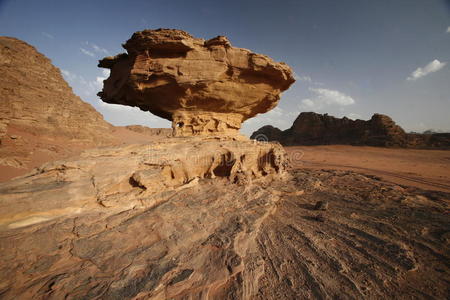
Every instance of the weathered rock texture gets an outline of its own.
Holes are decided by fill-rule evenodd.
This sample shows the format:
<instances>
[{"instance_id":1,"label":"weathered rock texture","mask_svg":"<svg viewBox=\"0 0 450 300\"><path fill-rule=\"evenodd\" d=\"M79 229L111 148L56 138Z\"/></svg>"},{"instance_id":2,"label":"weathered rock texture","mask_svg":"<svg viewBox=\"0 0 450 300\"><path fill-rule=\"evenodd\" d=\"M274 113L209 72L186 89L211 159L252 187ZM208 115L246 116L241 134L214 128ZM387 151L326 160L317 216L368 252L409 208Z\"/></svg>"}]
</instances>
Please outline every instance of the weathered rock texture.
<instances>
[{"instance_id":1,"label":"weathered rock texture","mask_svg":"<svg viewBox=\"0 0 450 300\"><path fill-rule=\"evenodd\" d=\"M71 139L77 143L90 143L96 145L106 144L114 138L108 132L112 126L104 120L102 116L89 104L83 102L80 98L73 94L72 90L63 78L58 68L52 65L50 60L40 53L33 47L18 39L7 37L0 37L0 70L2 77L0 84L0 109L2 124L29 132L35 135L44 136L60 136ZM0 130L3 134L6 130Z\"/></svg>"},{"instance_id":2,"label":"weathered rock texture","mask_svg":"<svg viewBox=\"0 0 450 300\"><path fill-rule=\"evenodd\" d=\"M287 175L287 158L282 146L277 143L268 144L249 141L191 138L175 138L144 145L137 144L119 147L94 149L83 152L80 158L51 162L36 169L21 181L21 186L27 190L27 184L33 184L34 180L56 181L52 187L58 189L37 200L30 208L29 203L22 206L16 195L11 198L2 198L3 209L10 205L0 219L0 227L14 228L20 224L31 222L36 218L47 219L67 215L67 211L61 208L74 209L75 213L98 206L114 207L117 203L131 207L141 204L142 197L182 187L199 179L220 177L227 178L230 182L243 184L262 177L282 177ZM18 192L27 198L32 194ZM64 203L57 200L65 196Z\"/></svg>"},{"instance_id":3,"label":"weathered rock texture","mask_svg":"<svg viewBox=\"0 0 450 300\"><path fill-rule=\"evenodd\" d=\"M423 134L415 133L407 133L408 143L408 147L415 148L433 148L450 149L450 133L421 133Z\"/></svg>"},{"instance_id":4,"label":"weathered rock texture","mask_svg":"<svg viewBox=\"0 0 450 300\"><path fill-rule=\"evenodd\" d=\"M50 60L38 52L35 48L20 40L8 37L0 37L0 181L24 174L45 162L78 154L84 149L101 146L119 144L135 136L138 129L131 127L129 132L113 126L104 120L101 114L96 111L90 104L84 102L74 94L61 75L59 69L52 65ZM164 136L168 129L152 129L139 127L141 133L149 137L146 142L156 136Z\"/></svg>"},{"instance_id":5,"label":"weathered rock texture","mask_svg":"<svg viewBox=\"0 0 450 300\"><path fill-rule=\"evenodd\" d=\"M172 129L168 128L150 128L145 126L139 125L128 125L123 127L125 128L125 129L142 134L148 135L149 136L153 136L168 137L172 136Z\"/></svg>"},{"instance_id":6,"label":"weathered rock texture","mask_svg":"<svg viewBox=\"0 0 450 300\"><path fill-rule=\"evenodd\" d=\"M244 49L232 47L226 37L221 36L208 40L194 38L184 31L167 29L137 31L123 46L128 52L114 57L107 57L100 61L99 66L111 69L111 75L104 83L103 91L98 94L107 103L136 106L143 110L172 121L175 136L207 135L214 134L232 134L238 131L243 121L260 113L265 113L276 106L280 98L280 93L288 88L295 81L291 70L285 63L277 63L268 57Z\"/></svg>"},{"instance_id":7,"label":"weathered rock texture","mask_svg":"<svg viewBox=\"0 0 450 300\"><path fill-rule=\"evenodd\" d=\"M427 298L448 299L449 247L449 194L409 190L350 172L318 171L297 171L279 181L285 172L283 152L278 144L193 139L180 144L172 141L159 144L120 147L85 152L80 158L46 164L32 175L0 184L0 293L1 299L240 299ZM313 208L318 201L329 203L326 211L318 211Z\"/></svg>"},{"instance_id":8,"label":"weathered rock texture","mask_svg":"<svg viewBox=\"0 0 450 300\"><path fill-rule=\"evenodd\" d=\"M84 148L113 144L114 138L110 132L112 128L94 108L73 94L72 90L64 80L58 68L54 67L49 59L40 53L33 47L17 39L8 37L0 37L0 73L2 77L0 85L0 164L6 168L1 171L14 173L18 169L27 169L34 160L39 164L48 159L52 159L76 152Z\"/></svg>"},{"instance_id":9,"label":"weathered rock texture","mask_svg":"<svg viewBox=\"0 0 450 300\"><path fill-rule=\"evenodd\" d=\"M284 145L311 145L342 144L361 145L391 147L414 147L418 148L437 147L450 147L450 139L447 134L419 135L421 134L408 134L389 117L385 115L378 114L374 114L371 119L367 121L361 120L353 120L346 118L338 118L324 114L324 115L311 112L302 112L294 122L291 128L284 131L269 125L263 127L253 133L251 139L265 139L271 141L278 141Z\"/></svg>"}]
</instances>

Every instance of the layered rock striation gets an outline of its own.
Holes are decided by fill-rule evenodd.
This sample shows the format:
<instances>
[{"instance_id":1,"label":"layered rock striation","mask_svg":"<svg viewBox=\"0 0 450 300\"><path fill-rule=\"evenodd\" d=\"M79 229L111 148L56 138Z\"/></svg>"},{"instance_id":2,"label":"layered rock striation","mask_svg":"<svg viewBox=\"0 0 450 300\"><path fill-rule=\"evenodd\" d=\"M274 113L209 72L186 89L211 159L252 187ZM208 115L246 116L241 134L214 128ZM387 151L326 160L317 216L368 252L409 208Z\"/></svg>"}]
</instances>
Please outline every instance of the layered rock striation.
<instances>
[{"instance_id":1,"label":"layered rock striation","mask_svg":"<svg viewBox=\"0 0 450 300\"><path fill-rule=\"evenodd\" d=\"M105 121L100 113L73 93L71 88L62 76L60 70L52 65L51 61L32 46L20 40L9 37L0 37L0 72L2 77L0 81L0 182L26 173L46 162L78 154L85 149L101 146L108 146L138 140L148 142L156 138L164 138L171 133L171 129L152 129L141 126L131 126L124 128L116 127Z\"/></svg>"},{"instance_id":2,"label":"layered rock striation","mask_svg":"<svg viewBox=\"0 0 450 300\"><path fill-rule=\"evenodd\" d=\"M260 113L265 113L276 106L280 98L280 94L294 82L293 72L286 64L275 62L267 56L254 53L246 49L232 47L227 38L222 36L207 40L195 38L181 30L159 29L136 32L123 46L128 52L112 57L107 57L100 61L99 66L111 70L111 75L104 83L104 88L99 94L103 101L110 103L134 106L171 121L175 136L209 135L220 134L236 134L243 121Z\"/></svg>"},{"instance_id":3,"label":"layered rock striation","mask_svg":"<svg viewBox=\"0 0 450 300\"><path fill-rule=\"evenodd\" d=\"M13 129L22 130L37 136L63 137L78 143L88 143L94 145L107 145L114 139L110 132L113 126L104 120L101 114L96 111L91 105L83 101L73 93L72 89L63 78L59 69L52 65L51 61L32 46L15 38L7 37L0 37L0 70L2 77L0 84L0 139L4 138L7 131Z\"/></svg>"},{"instance_id":4,"label":"layered rock striation","mask_svg":"<svg viewBox=\"0 0 450 300\"><path fill-rule=\"evenodd\" d=\"M449 194L407 189L348 171L300 170L292 172L284 181L278 180L285 172L278 145L263 143L195 139L188 143L177 143L172 140L159 145L135 145L86 151L81 157L47 164L28 176L0 184L0 294L2 299L253 299L415 298L444 299L448 296L449 253L448 212ZM327 203L325 210L315 210L318 202ZM194 164L194 154L205 163Z\"/></svg>"},{"instance_id":5,"label":"layered rock striation","mask_svg":"<svg viewBox=\"0 0 450 300\"><path fill-rule=\"evenodd\" d=\"M111 145L117 142L112 133L113 126L104 120L101 114L96 111L90 104L84 102L74 94L72 90L63 78L59 69L52 65L50 60L27 43L11 37L0 37L0 71L1 75L0 86L0 181L23 174L47 161L78 153L83 149L100 146Z\"/></svg>"}]
</instances>

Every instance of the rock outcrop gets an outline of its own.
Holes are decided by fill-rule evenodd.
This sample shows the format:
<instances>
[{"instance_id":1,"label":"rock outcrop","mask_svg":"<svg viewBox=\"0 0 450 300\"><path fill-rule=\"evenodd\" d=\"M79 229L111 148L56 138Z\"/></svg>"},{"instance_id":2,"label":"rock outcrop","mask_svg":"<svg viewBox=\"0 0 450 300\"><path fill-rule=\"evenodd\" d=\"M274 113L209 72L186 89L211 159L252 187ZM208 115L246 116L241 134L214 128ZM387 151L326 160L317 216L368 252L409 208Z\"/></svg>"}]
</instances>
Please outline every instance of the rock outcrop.
<instances>
[{"instance_id":1,"label":"rock outcrop","mask_svg":"<svg viewBox=\"0 0 450 300\"><path fill-rule=\"evenodd\" d=\"M407 133L408 141L408 147L415 148L427 148L446 149L450 149L450 133Z\"/></svg>"},{"instance_id":2,"label":"rock outcrop","mask_svg":"<svg viewBox=\"0 0 450 300\"><path fill-rule=\"evenodd\" d=\"M58 68L52 65L50 60L38 52L35 48L20 40L8 37L0 37L0 71L2 78L0 82L0 165L1 173L0 180L20 174L49 160L77 153L85 148L114 144L115 139L111 132L113 126L106 122L101 115L90 105L84 102L74 94L63 78Z\"/></svg>"},{"instance_id":3,"label":"rock outcrop","mask_svg":"<svg viewBox=\"0 0 450 300\"><path fill-rule=\"evenodd\" d=\"M346 118L337 118L325 114L323 115L311 112L302 112L293 123L292 127L284 131L269 125L263 127L253 133L251 138L273 141L278 141L284 145L316 145L339 144L364 145L372 146L393 147L450 147L450 139L446 138L446 134L441 134L442 137L430 137L408 134L389 117L385 115L378 114L374 114L371 119L367 121L361 120L353 120Z\"/></svg>"},{"instance_id":4,"label":"rock outcrop","mask_svg":"<svg viewBox=\"0 0 450 300\"><path fill-rule=\"evenodd\" d=\"M59 69L52 65L50 60L38 52L35 48L20 40L8 37L0 37L0 70L2 77L0 84L1 100L0 104L1 122L0 128L10 127L42 137L47 136L67 138L75 143L89 143L93 145L108 145L113 138L109 132L112 127L90 104L84 102L77 96L73 92L62 76ZM7 130L0 130L3 134L0 138L4 138Z\"/></svg>"},{"instance_id":5,"label":"rock outcrop","mask_svg":"<svg viewBox=\"0 0 450 300\"><path fill-rule=\"evenodd\" d=\"M171 121L175 136L230 134L236 134L243 121L260 113L265 113L276 106L280 98L280 93L288 88L295 81L291 70L285 63L277 63L268 57L244 49L232 47L226 37L221 36L208 40L194 38L184 31L167 29L137 31L123 46L128 52L114 57L107 57L100 61L99 66L111 70L111 75L104 83L103 91L98 94L105 102L139 107L139 108Z\"/></svg>"},{"instance_id":6,"label":"rock outcrop","mask_svg":"<svg viewBox=\"0 0 450 300\"><path fill-rule=\"evenodd\" d=\"M70 87L63 78L58 68L52 65L50 60L38 52L35 48L20 40L8 37L0 37L0 72L2 77L0 81L0 182L24 174L46 162L78 154L85 149L101 146L113 145L136 140L149 141L156 137L166 137L170 129L152 129L141 126L129 126L126 130L111 125L89 104L84 102L72 92Z\"/></svg>"},{"instance_id":7,"label":"rock outcrop","mask_svg":"<svg viewBox=\"0 0 450 300\"><path fill-rule=\"evenodd\" d=\"M128 125L123 127L125 128L125 129L142 134L148 135L149 136L153 136L168 137L172 136L172 129L168 128L150 128L145 126L139 125Z\"/></svg>"},{"instance_id":8,"label":"rock outcrop","mask_svg":"<svg viewBox=\"0 0 450 300\"><path fill-rule=\"evenodd\" d=\"M192 139L179 143L169 140L161 144L127 146L87 151L81 157L47 164L28 176L0 184L0 294L2 299L253 299L415 298L444 299L448 296L449 255L448 215L449 194L409 190L352 172L336 171L294 171L283 180L278 180L285 172L283 153L278 144ZM318 200L328 204L327 211L316 211L315 206Z\"/></svg>"}]
</instances>

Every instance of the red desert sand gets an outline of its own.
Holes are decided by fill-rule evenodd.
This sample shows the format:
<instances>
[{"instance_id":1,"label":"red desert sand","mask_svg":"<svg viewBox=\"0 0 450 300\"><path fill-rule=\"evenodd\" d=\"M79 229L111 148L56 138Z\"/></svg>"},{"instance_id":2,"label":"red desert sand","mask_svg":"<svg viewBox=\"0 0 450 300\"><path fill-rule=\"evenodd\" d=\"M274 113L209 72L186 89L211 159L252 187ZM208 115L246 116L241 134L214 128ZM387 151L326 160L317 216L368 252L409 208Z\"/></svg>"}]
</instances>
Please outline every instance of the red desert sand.
<instances>
[{"instance_id":1,"label":"red desert sand","mask_svg":"<svg viewBox=\"0 0 450 300\"><path fill-rule=\"evenodd\" d=\"M285 147L295 168L322 169L349 170L379 177L385 180L401 185L413 186L424 189L450 192L450 151L446 150L424 150L393 148L367 147L340 145L329 145L325 146L299 146Z\"/></svg>"}]
</instances>

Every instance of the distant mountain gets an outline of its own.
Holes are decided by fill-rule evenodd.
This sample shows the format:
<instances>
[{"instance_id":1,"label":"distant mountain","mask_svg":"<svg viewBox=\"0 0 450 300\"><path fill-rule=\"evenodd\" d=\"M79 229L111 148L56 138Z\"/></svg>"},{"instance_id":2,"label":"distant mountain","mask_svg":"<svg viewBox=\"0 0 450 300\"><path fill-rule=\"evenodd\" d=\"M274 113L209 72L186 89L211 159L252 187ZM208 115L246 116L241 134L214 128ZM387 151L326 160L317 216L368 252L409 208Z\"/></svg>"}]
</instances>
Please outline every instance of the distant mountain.
<instances>
[{"instance_id":1,"label":"distant mountain","mask_svg":"<svg viewBox=\"0 0 450 300\"><path fill-rule=\"evenodd\" d=\"M284 131L270 125L265 126L259 129L252 134L251 138L259 140L279 141L282 145L316 145L339 144L362 145L385 147L403 147L426 148L441 148L450 147L450 133L412 134L407 133L388 116L380 114L374 114L370 120L353 120L346 118L338 118L324 114L319 114L312 112L302 112L294 122L291 128Z\"/></svg>"}]
</instances>

